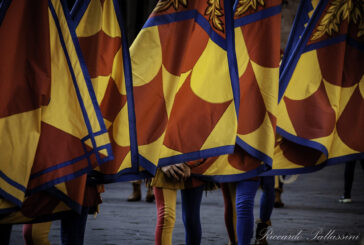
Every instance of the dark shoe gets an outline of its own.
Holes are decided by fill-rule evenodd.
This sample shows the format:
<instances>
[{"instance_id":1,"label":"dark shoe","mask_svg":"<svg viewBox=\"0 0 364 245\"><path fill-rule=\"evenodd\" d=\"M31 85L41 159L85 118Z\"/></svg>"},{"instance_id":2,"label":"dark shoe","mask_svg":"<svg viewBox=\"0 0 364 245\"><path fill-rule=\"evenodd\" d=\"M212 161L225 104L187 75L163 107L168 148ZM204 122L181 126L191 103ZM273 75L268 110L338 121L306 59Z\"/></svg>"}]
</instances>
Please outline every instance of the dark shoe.
<instances>
[{"instance_id":1,"label":"dark shoe","mask_svg":"<svg viewBox=\"0 0 364 245\"><path fill-rule=\"evenodd\" d=\"M147 187L147 191L146 198L145 197L146 202L150 202L150 203L154 201L155 198L152 187Z\"/></svg>"},{"instance_id":2,"label":"dark shoe","mask_svg":"<svg viewBox=\"0 0 364 245\"><path fill-rule=\"evenodd\" d=\"M284 207L284 204L281 199L281 195L282 191L278 189L275 189L275 196L274 207L276 208L280 208Z\"/></svg>"},{"instance_id":3,"label":"dark shoe","mask_svg":"<svg viewBox=\"0 0 364 245\"><path fill-rule=\"evenodd\" d=\"M139 183L132 183L133 187L133 193L128 197L127 201L132 202L136 201L140 201L141 199L141 186L140 188L141 184Z\"/></svg>"},{"instance_id":4,"label":"dark shoe","mask_svg":"<svg viewBox=\"0 0 364 245\"><path fill-rule=\"evenodd\" d=\"M268 229L269 224L270 226L270 221L263 223L265 222L258 221L257 223L256 234L255 245L268 245L266 238L266 234Z\"/></svg>"}]
</instances>

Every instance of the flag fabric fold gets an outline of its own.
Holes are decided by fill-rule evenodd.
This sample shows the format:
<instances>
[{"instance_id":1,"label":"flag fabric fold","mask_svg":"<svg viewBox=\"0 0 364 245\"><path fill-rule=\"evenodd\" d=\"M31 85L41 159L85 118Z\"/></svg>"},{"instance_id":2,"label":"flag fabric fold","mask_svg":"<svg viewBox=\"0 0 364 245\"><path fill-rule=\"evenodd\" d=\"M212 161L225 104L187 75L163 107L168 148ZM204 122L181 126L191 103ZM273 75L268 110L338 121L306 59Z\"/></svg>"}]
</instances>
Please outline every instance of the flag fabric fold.
<instances>
[{"instance_id":1,"label":"flag fabric fold","mask_svg":"<svg viewBox=\"0 0 364 245\"><path fill-rule=\"evenodd\" d=\"M275 135L277 116L277 109L280 55L280 41L281 13L281 0L271 0L269 1L237 1L234 15L235 37L236 55L238 64L240 96L239 101L239 111L237 137L237 144L251 155L263 162L271 166L273 157L275 140Z\"/></svg>"},{"instance_id":2,"label":"flag fabric fold","mask_svg":"<svg viewBox=\"0 0 364 245\"><path fill-rule=\"evenodd\" d=\"M206 162L192 171L195 175L221 181L227 181L255 176L271 166L274 150L275 128L278 93L280 46L280 1L237 1L234 8L232 1L160 1L133 44L131 48L137 136L140 164L153 174L158 167L180 162L204 158L209 158Z\"/></svg>"},{"instance_id":3,"label":"flag fabric fold","mask_svg":"<svg viewBox=\"0 0 364 245\"><path fill-rule=\"evenodd\" d=\"M130 51L132 65L137 137L139 156L139 164L154 175L157 167L176 163L229 153L233 152L235 143L237 123L232 82L233 72L229 67L232 56L228 51L229 45L233 40L230 32L232 25L231 15L226 15L226 6L232 7L230 1L175 1L159 1L143 28L132 45Z\"/></svg>"},{"instance_id":4,"label":"flag fabric fold","mask_svg":"<svg viewBox=\"0 0 364 245\"><path fill-rule=\"evenodd\" d=\"M297 13L295 23L306 23L304 28L299 28L300 25L296 25L297 29L292 30L289 42L289 50L285 54L286 60L281 69L280 80L280 89L277 133L282 136L277 145L274 161L273 170L265 174L294 174L315 171L327 165L363 158L364 144L362 140L363 136L363 122L364 50L364 3L360 1L352 1L323 0L319 1L302 1L301 5L312 4L304 13Z\"/></svg>"},{"instance_id":5,"label":"flag fabric fold","mask_svg":"<svg viewBox=\"0 0 364 245\"><path fill-rule=\"evenodd\" d=\"M44 1L36 1L4 0L0 9L0 88L1 98L0 113L0 196L0 212L5 213L20 207L35 194L62 183L82 178L82 180L73 192L83 193L86 181L85 174L97 166L113 158L109 138L83 58L65 1L54 0Z\"/></svg>"},{"instance_id":6,"label":"flag fabric fold","mask_svg":"<svg viewBox=\"0 0 364 245\"><path fill-rule=\"evenodd\" d=\"M92 82L101 110L102 115L109 133L114 159L96 168L89 176L95 181L99 183L107 183L146 177L144 174L139 173L138 164L138 154L135 124L134 104L131 69L129 52L119 4L117 0L94 1L88 0L86 1L77 1L72 9L71 14L76 28L76 32L80 45Z\"/></svg>"},{"instance_id":7,"label":"flag fabric fold","mask_svg":"<svg viewBox=\"0 0 364 245\"><path fill-rule=\"evenodd\" d=\"M238 181L260 175L271 168L274 152L277 111L280 53L281 1L273 0L269 1L236 1L233 12L234 18L233 26L234 30L235 54L238 79L234 85L234 97L238 115L237 120L236 143L234 152L228 155L207 159L206 163L192 170L193 174L202 178L212 179L219 182L225 182Z\"/></svg>"}]
</instances>

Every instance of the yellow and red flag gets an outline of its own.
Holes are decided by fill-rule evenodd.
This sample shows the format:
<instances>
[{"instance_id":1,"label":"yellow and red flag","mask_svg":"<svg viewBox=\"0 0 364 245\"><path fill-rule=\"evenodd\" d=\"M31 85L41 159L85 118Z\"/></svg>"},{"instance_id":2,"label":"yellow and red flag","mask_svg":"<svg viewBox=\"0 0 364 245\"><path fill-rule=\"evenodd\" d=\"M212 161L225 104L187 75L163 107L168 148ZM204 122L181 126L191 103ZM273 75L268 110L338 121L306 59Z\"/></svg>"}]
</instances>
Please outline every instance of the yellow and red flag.
<instances>
[{"instance_id":1,"label":"yellow and red flag","mask_svg":"<svg viewBox=\"0 0 364 245\"><path fill-rule=\"evenodd\" d=\"M364 116L364 102L363 98L364 88L364 1L315 0L317 1L302 1L300 11L297 15L295 27L291 34L288 52L286 52L280 76L279 111L277 133L281 135L274 159L273 169L269 174L293 174L313 171L328 165L363 158L364 146L363 138Z\"/></svg>"},{"instance_id":2,"label":"yellow and red flag","mask_svg":"<svg viewBox=\"0 0 364 245\"><path fill-rule=\"evenodd\" d=\"M101 110L102 115L106 124L111 142L114 159L100 166L92 172L89 176L98 182L106 183L134 179L144 177L138 173L138 162L133 95L131 69L129 52L119 4L117 0L87 0L85 1L77 1L71 12L76 28L76 32L80 45L92 82Z\"/></svg>"},{"instance_id":3,"label":"yellow and red flag","mask_svg":"<svg viewBox=\"0 0 364 245\"><path fill-rule=\"evenodd\" d=\"M280 51L281 0L247 1L240 0L235 2L234 11L235 50L239 79L234 89L236 96L234 97L238 110L236 141L235 152L231 154L209 159L203 164L191 171L195 174L201 174L205 177L211 177L220 182L236 181L258 175L271 168L274 153L275 135L277 116Z\"/></svg>"},{"instance_id":4,"label":"yellow and red flag","mask_svg":"<svg viewBox=\"0 0 364 245\"><path fill-rule=\"evenodd\" d=\"M102 202L99 193L104 191L102 185L97 186L89 184L85 185L86 179L86 173L84 175L56 185L45 190L39 191L27 196L24 200L21 207L17 207L10 202L4 199L0 199L0 205L2 208L0 211L0 224L10 224L35 223L61 219L65 212L81 212L83 207L87 207L93 209Z\"/></svg>"},{"instance_id":5,"label":"yellow and red flag","mask_svg":"<svg viewBox=\"0 0 364 245\"><path fill-rule=\"evenodd\" d=\"M100 164L112 159L111 147L107 132L85 64L82 59L75 32L65 1L56 0L44 1L38 1L4 0L0 9L0 101L0 196L0 212L5 212L15 206L22 206L26 194L31 195L66 181L82 178L83 180L73 192L84 192L86 179L85 174Z\"/></svg>"},{"instance_id":6,"label":"yellow and red flag","mask_svg":"<svg viewBox=\"0 0 364 245\"><path fill-rule=\"evenodd\" d=\"M153 12L134 42L131 47L130 52L132 64L138 149L140 158L138 163L154 175L156 167L174 163L214 156L233 152L236 139L237 118L232 81L232 75L237 82L237 73L228 67L234 61L228 51L233 43L232 26L232 15L226 13L226 6L231 7L231 1L205 1L169 0L158 2Z\"/></svg>"},{"instance_id":7,"label":"yellow and red flag","mask_svg":"<svg viewBox=\"0 0 364 245\"><path fill-rule=\"evenodd\" d=\"M154 173L156 167L191 160L212 157L195 170L194 174L212 177L219 181L229 181L233 178L239 178L249 170L256 170L249 175L256 175L271 165L274 150L276 113L278 94L280 47L280 21L281 1L237 1L234 10L232 1L210 0L202 1L171 0L159 2L131 48L138 148L140 157L139 164Z\"/></svg>"}]
</instances>

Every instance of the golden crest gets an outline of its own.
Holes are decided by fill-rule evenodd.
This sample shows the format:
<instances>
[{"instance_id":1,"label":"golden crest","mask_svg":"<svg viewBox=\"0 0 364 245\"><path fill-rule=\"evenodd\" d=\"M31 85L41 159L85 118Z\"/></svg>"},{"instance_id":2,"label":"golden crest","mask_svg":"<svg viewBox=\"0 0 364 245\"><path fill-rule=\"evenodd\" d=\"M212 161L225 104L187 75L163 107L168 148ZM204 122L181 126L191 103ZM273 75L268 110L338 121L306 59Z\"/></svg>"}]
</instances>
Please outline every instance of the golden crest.
<instances>
[{"instance_id":1,"label":"golden crest","mask_svg":"<svg viewBox=\"0 0 364 245\"><path fill-rule=\"evenodd\" d=\"M236 16L240 16L244 14L249 8L256 10L259 5L264 6L264 0L239 0L237 4L235 15Z\"/></svg>"},{"instance_id":2,"label":"golden crest","mask_svg":"<svg viewBox=\"0 0 364 245\"><path fill-rule=\"evenodd\" d=\"M364 0L333 0L330 5L325 15L316 29L311 39L312 40L316 40L320 38L326 34L330 36L339 31L340 24L345 20L351 21L358 26L359 32L358 30L357 37L364 36L364 21L363 17L364 13Z\"/></svg>"},{"instance_id":3,"label":"golden crest","mask_svg":"<svg viewBox=\"0 0 364 245\"><path fill-rule=\"evenodd\" d=\"M161 12L167 10L172 6L176 11L179 7L181 5L186 8L188 4L188 0L160 0L157 4L154 10L156 12Z\"/></svg>"},{"instance_id":4,"label":"golden crest","mask_svg":"<svg viewBox=\"0 0 364 245\"><path fill-rule=\"evenodd\" d=\"M224 24L222 20L220 18L224 16L224 15L222 12L223 8L221 7L220 0L208 0L207 2L208 6L205 11L205 15L209 17L209 21L211 21L213 26L218 30L224 32Z\"/></svg>"}]
</instances>

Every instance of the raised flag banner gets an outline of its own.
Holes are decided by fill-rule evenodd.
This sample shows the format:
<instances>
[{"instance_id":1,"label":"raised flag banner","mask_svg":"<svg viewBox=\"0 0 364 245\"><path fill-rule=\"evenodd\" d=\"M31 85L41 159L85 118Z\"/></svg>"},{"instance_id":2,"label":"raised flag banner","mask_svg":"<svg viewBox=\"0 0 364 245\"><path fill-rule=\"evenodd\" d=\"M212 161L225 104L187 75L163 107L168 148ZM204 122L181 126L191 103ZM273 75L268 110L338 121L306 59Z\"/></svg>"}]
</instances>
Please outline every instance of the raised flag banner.
<instances>
[{"instance_id":1,"label":"raised flag banner","mask_svg":"<svg viewBox=\"0 0 364 245\"><path fill-rule=\"evenodd\" d=\"M234 55L234 45L232 6L231 1L208 0L204 1L174 0L158 1L154 10L131 47L130 52L132 66L137 138L139 155L139 164L154 175L157 167L175 163L232 153L235 146L237 127L237 117L235 95L238 78Z\"/></svg>"},{"instance_id":2,"label":"raised flag banner","mask_svg":"<svg viewBox=\"0 0 364 245\"><path fill-rule=\"evenodd\" d=\"M57 0L43 1L4 0L1 6L0 13L0 80L0 136L0 190L1 200L0 212L10 210L13 205L22 206L26 194L33 195L39 191L47 189L62 182L69 181L83 175L100 164L112 159L111 147L107 132L85 64L82 58L75 31L72 27L72 22L65 2ZM84 181L80 188L86 187Z\"/></svg>"},{"instance_id":3,"label":"raised flag banner","mask_svg":"<svg viewBox=\"0 0 364 245\"><path fill-rule=\"evenodd\" d=\"M280 75L280 100L277 133L282 136L275 153L273 169L269 174L293 174L313 171L328 165L347 161L362 158L364 149L363 134L364 120L362 120L364 112L364 102L363 98L364 80L364 3L360 1L320 0L317 5L313 0L314 13L310 14L308 24L301 33L293 31L300 38L294 37L297 41L287 56L287 61ZM298 12L297 16L305 16Z\"/></svg>"},{"instance_id":4,"label":"raised flag banner","mask_svg":"<svg viewBox=\"0 0 364 245\"><path fill-rule=\"evenodd\" d=\"M234 84L234 98L238 117L237 122L236 146L233 154L207 159L205 163L193 169L193 174L214 179L215 181L222 182L238 181L242 179L254 177L270 169L274 152L276 123L277 119L277 109L279 76L280 46L281 0L249 1L240 0L235 2L234 9L234 39L238 79Z\"/></svg>"},{"instance_id":5,"label":"raised flag banner","mask_svg":"<svg viewBox=\"0 0 364 245\"><path fill-rule=\"evenodd\" d=\"M101 110L102 115L108 130L114 156L114 160L108 162L95 169L90 175L98 182L106 183L126 180L138 178L142 178L144 175L136 175L138 172L138 156L135 125L134 104L130 59L126 36L122 21L122 18L118 1L116 0L94 1L89 0L85 1L77 1L72 9L71 14L76 26L76 32L80 45L92 82Z\"/></svg>"}]
</instances>

